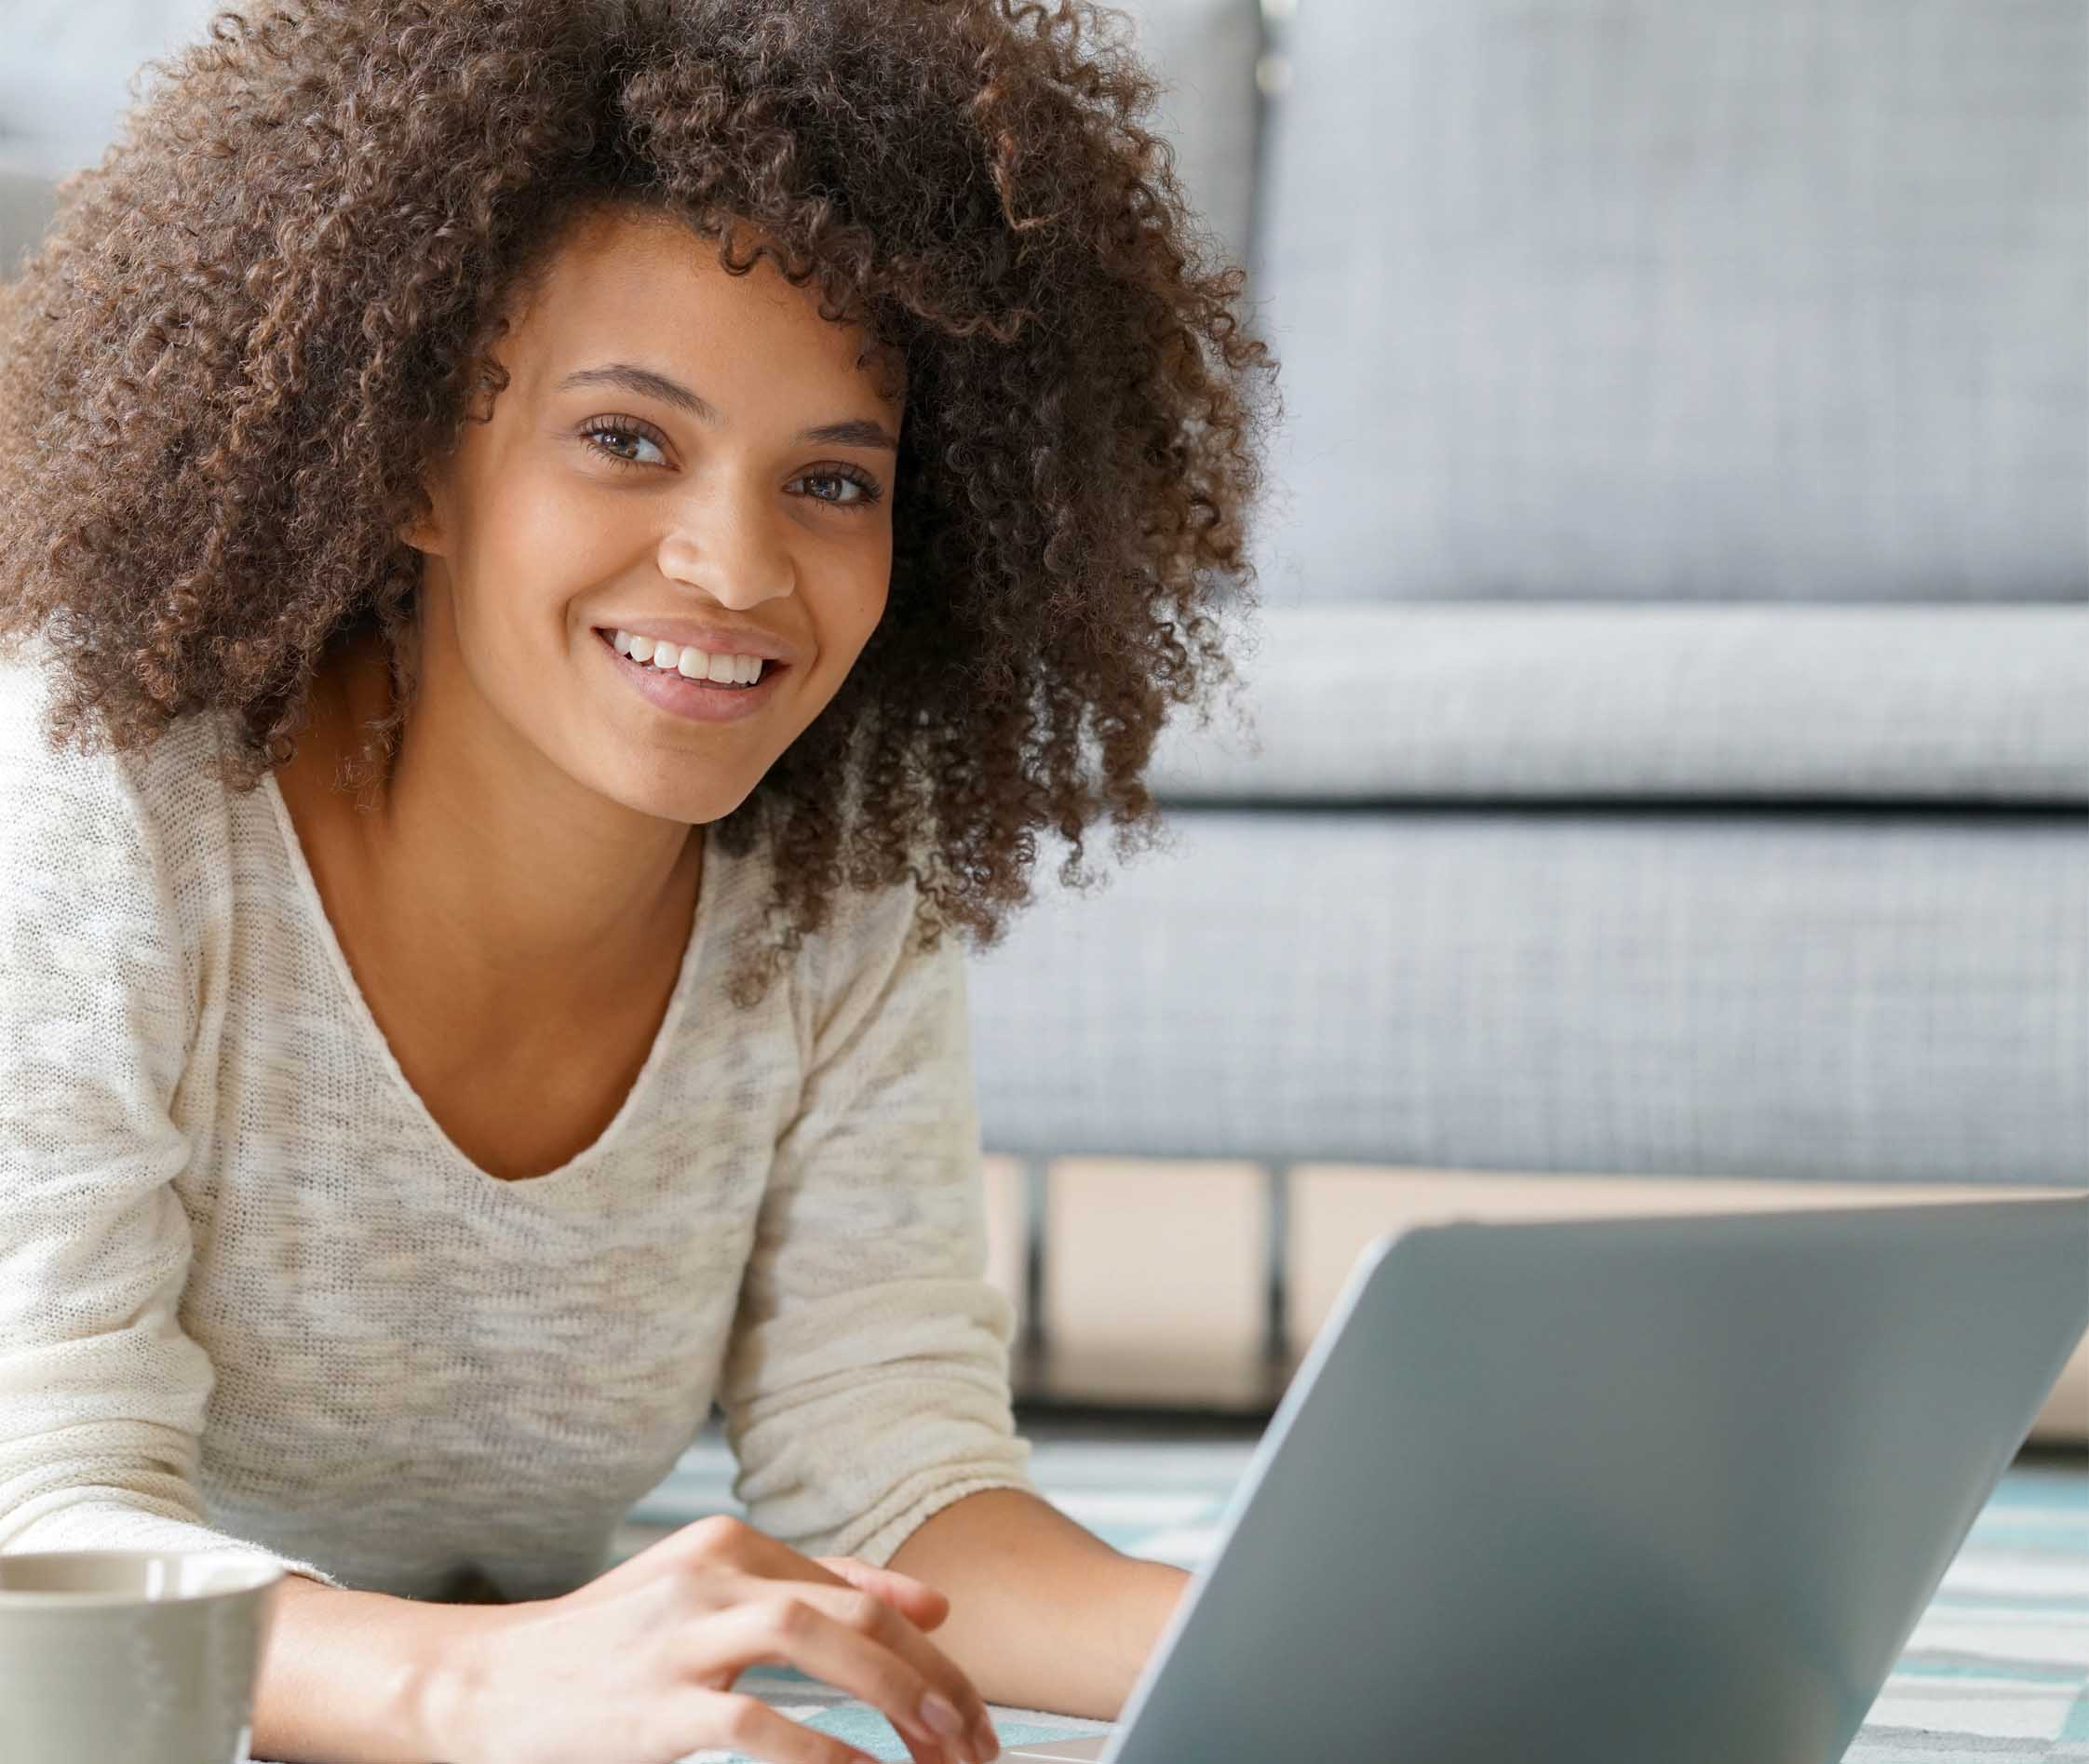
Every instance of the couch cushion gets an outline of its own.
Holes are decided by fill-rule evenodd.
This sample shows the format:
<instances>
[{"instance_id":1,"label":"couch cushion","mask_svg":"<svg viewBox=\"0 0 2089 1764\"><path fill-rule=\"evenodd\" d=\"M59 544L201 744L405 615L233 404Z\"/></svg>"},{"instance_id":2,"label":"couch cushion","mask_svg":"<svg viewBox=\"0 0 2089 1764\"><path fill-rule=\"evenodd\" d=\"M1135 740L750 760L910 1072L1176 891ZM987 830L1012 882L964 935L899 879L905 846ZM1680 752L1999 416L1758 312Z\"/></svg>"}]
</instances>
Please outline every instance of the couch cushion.
<instances>
[{"instance_id":1,"label":"couch cushion","mask_svg":"<svg viewBox=\"0 0 2089 1764\"><path fill-rule=\"evenodd\" d=\"M1180 712L1158 744L1149 783L1164 801L1651 800L2084 804L2089 792L2089 608L2062 607L1356 603L1260 608L1233 649L1251 726L1244 733L1222 697L1206 730Z\"/></svg>"},{"instance_id":2,"label":"couch cushion","mask_svg":"<svg viewBox=\"0 0 2089 1764\"><path fill-rule=\"evenodd\" d=\"M1072 890L1041 863L1036 904L968 965L978 1104L988 1150L1064 1156L1287 1159L1503 1170L2082 1186L2089 1162L2089 1028L2082 977L2089 969L2089 831L2081 816L1861 811L1551 813L1459 807L1388 813L1183 808L1170 816L1170 848L1108 870L1107 888Z\"/></svg>"},{"instance_id":3,"label":"couch cushion","mask_svg":"<svg viewBox=\"0 0 2089 1764\"><path fill-rule=\"evenodd\" d=\"M1816 0L1305 0L1278 39L1291 76L1271 108L1262 291L1289 412L1274 469L1290 499L1260 537L1275 586L1314 599L1411 598L2081 600L2089 598L2089 8L2077 0L1823 6Z\"/></svg>"}]
</instances>

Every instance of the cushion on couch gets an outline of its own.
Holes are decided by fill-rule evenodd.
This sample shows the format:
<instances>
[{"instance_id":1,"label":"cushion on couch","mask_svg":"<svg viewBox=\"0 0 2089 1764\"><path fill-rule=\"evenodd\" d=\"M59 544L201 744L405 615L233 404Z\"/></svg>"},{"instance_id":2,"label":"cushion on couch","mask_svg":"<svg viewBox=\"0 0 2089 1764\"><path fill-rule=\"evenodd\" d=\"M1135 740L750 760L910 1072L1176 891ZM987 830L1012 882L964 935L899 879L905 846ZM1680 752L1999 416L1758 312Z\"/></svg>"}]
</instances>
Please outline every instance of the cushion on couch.
<instances>
[{"instance_id":1,"label":"cushion on couch","mask_svg":"<svg viewBox=\"0 0 2089 1764\"><path fill-rule=\"evenodd\" d=\"M1107 885L1076 893L1040 863L1037 902L967 968L983 1142L996 1153L1328 1162L1507 1171L2081 1186L2089 1165L2089 848L2075 815L1836 809L1695 812L1642 805L1628 812L1459 806L1348 812L1318 808L1193 807L1171 814L1169 849L1118 866L1093 836L1085 858Z\"/></svg>"},{"instance_id":2,"label":"cushion on couch","mask_svg":"<svg viewBox=\"0 0 2089 1764\"><path fill-rule=\"evenodd\" d=\"M2031 806L2089 802L2089 609L2060 606L1363 602L1259 607L1233 650L1250 724L1244 732L1222 697L1206 730L1180 711L1159 741L1149 784L1164 801L1354 802L1449 800L1923 802Z\"/></svg>"},{"instance_id":3,"label":"cushion on couch","mask_svg":"<svg viewBox=\"0 0 2089 1764\"><path fill-rule=\"evenodd\" d=\"M2089 600L2089 8L2079 0L2014 0L2010 5L1822 5L1819 0L1304 0L1277 38L1291 77L1270 105L1261 289L1291 417L1273 462L1293 502L1265 535L1282 589L1317 599Z\"/></svg>"}]
</instances>

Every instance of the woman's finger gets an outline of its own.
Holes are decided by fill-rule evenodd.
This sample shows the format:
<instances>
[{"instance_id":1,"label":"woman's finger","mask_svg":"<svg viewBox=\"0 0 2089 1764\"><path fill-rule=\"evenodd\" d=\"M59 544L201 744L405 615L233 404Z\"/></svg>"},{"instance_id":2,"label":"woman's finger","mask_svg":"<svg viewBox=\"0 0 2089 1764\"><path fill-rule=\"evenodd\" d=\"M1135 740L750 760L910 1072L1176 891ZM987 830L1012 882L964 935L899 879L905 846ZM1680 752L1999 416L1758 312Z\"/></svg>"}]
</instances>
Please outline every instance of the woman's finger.
<instances>
[{"instance_id":1,"label":"woman's finger","mask_svg":"<svg viewBox=\"0 0 2089 1764\"><path fill-rule=\"evenodd\" d=\"M946 1620L950 1609L949 1596L929 1583L896 1570L873 1566L852 1556L825 1556L813 1559L856 1586L896 1603L919 1627L931 1628Z\"/></svg>"},{"instance_id":2,"label":"woman's finger","mask_svg":"<svg viewBox=\"0 0 2089 1764\"><path fill-rule=\"evenodd\" d=\"M825 1601L856 1595L859 1590L822 1563L743 1523L732 1522L713 1526L708 1520L698 1546L711 1559L725 1561L751 1578L800 1583ZM959 1712L963 1732L992 1735L993 1730L985 1701L954 1662L935 1646L922 1630L890 1603L872 1594L870 1608L882 1609L894 1620L879 1638L912 1663ZM951 1747L961 1757L970 1748L961 1741Z\"/></svg>"},{"instance_id":3,"label":"woman's finger","mask_svg":"<svg viewBox=\"0 0 2089 1764\"><path fill-rule=\"evenodd\" d=\"M661 1717L667 1738L648 1749L666 1756L670 1748L679 1748L675 1755L720 1746L775 1764L878 1764L876 1758L830 1735L823 1734L784 1716L748 1693L692 1688L667 1700Z\"/></svg>"},{"instance_id":4,"label":"woman's finger","mask_svg":"<svg viewBox=\"0 0 2089 1764\"><path fill-rule=\"evenodd\" d=\"M883 1713L921 1764L969 1764L968 1747L942 1737L923 1713L923 1697L940 1689L894 1641L909 1625L872 1596L865 1606L842 1606L842 1616L829 1608L834 1595L818 1586L802 1585L745 1599L689 1626L690 1669L704 1673L769 1662L788 1665L832 1685ZM861 1599L867 1596L848 1589L841 1597Z\"/></svg>"}]
</instances>

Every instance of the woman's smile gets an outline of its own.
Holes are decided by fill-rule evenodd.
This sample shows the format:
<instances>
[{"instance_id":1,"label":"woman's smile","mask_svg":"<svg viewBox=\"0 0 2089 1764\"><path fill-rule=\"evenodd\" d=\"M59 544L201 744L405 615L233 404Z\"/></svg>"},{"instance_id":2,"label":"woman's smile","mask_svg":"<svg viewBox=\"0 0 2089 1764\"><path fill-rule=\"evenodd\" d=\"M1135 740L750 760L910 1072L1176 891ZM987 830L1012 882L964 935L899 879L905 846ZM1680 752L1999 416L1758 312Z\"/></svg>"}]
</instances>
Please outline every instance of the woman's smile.
<instances>
[{"instance_id":1,"label":"woman's smile","mask_svg":"<svg viewBox=\"0 0 2089 1764\"><path fill-rule=\"evenodd\" d=\"M698 721L721 722L737 720L755 715L774 698L789 666L776 661L764 661L757 682L743 686L695 678L623 653L614 647L614 633L596 627L592 636L628 685L657 708L668 714Z\"/></svg>"}]
</instances>

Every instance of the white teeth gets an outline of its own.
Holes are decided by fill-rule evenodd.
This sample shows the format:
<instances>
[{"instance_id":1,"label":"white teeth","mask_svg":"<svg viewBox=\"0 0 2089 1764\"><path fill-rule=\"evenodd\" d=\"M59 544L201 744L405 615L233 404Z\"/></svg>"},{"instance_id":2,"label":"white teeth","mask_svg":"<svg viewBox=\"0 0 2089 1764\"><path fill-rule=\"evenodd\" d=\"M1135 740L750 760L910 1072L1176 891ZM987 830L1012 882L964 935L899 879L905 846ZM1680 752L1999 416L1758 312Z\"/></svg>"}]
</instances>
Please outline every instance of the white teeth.
<instances>
[{"instance_id":1,"label":"white teeth","mask_svg":"<svg viewBox=\"0 0 2089 1764\"><path fill-rule=\"evenodd\" d=\"M682 646L618 629L613 635L613 645L622 653L664 671L677 671L686 678L706 680L715 683L750 685L759 681L764 666L762 657L708 653L694 646Z\"/></svg>"}]
</instances>

